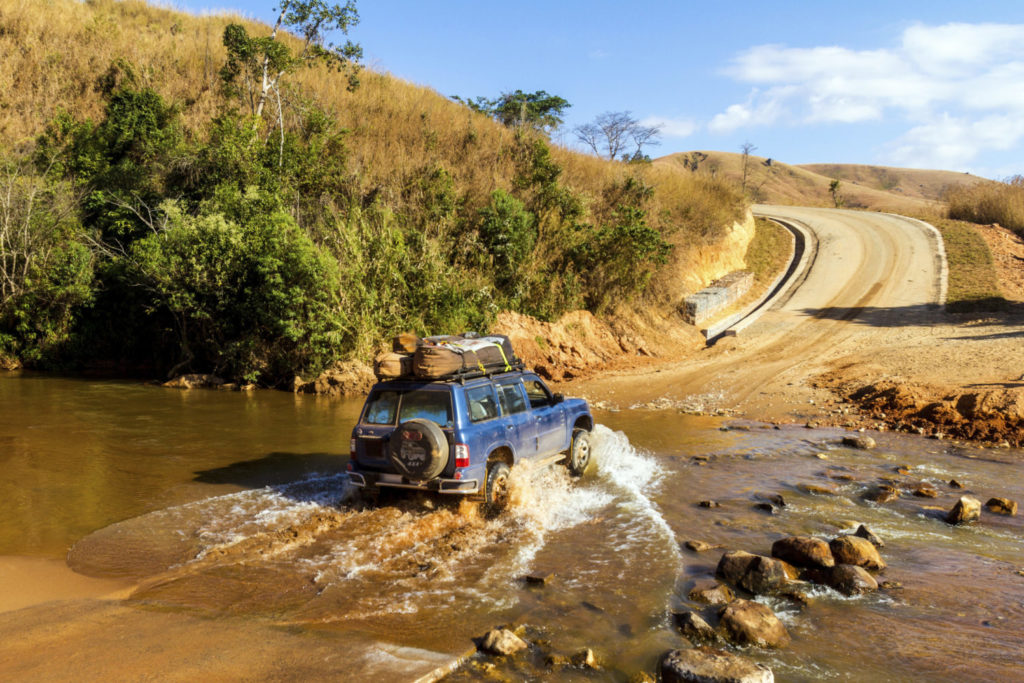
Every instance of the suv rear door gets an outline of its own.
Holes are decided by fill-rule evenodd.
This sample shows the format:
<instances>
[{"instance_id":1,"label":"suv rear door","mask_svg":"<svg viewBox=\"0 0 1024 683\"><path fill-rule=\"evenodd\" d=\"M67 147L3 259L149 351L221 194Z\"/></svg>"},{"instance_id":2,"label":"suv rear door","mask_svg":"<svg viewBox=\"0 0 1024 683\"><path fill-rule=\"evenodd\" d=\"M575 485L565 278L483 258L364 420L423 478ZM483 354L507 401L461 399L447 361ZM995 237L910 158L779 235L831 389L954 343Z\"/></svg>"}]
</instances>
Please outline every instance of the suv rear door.
<instances>
[{"instance_id":1,"label":"suv rear door","mask_svg":"<svg viewBox=\"0 0 1024 683\"><path fill-rule=\"evenodd\" d=\"M556 403L553 394L543 382L536 376L526 375L523 379L527 396L536 422L538 450L540 454L547 455L563 450L567 447L566 414L564 405Z\"/></svg>"},{"instance_id":2,"label":"suv rear door","mask_svg":"<svg viewBox=\"0 0 1024 683\"><path fill-rule=\"evenodd\" d=\"M506 430L519 458L532 458L538 454L537 439L537 428L527 400L521 379L517 379L495 382Z\"/></svg>"}]
</instances>

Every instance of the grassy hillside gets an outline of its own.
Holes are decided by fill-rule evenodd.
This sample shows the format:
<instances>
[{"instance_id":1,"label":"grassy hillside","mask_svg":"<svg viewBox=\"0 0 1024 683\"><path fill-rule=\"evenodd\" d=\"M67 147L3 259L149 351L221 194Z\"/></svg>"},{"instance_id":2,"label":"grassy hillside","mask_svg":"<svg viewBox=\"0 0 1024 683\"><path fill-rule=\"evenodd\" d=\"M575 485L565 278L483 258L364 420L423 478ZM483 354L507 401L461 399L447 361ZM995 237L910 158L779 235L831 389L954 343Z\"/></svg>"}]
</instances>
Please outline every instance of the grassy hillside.
<instances>
[{"instance_id":1,"label":"grassy hillside","mask_svg":"<svg viewBox=\"0 0 1024 683\"><path fill-rule=\"evenodd\" d=\"M843 206L916 215L939 215L945 212L945 193L951 188L969 187L985 180L963 173L847 164L824 164L792 165L752 155L747 160L747 193L754 201L763 203L811 206L835 206L830 186L835 179L840 181L838 191ZM700 151L670 155L657 160L656 164L684 170L693 174L727 178L742 184L743 170L743 155L734 153Z\"/></svg>"},{"instance_id":2,"label":"grassy hillside","mask_svg":"<svg viewBox=\"0 0 1024 683\"><path fill-rule=\"evenodd\" d=\"M681 294L677 279L657 276L684 262L692 249L714 245L745 209L745 202L728 180L686 174L658 165L607 162L560 148L535 131L507 128L426 88L365 70L354 93L340 74L312 68L290 75L283 93L282 129L273 115L256 120L223 88L224 28L236 21L252 36L268 36L270 28L228 16L195 17L131 0L0 0L0 137L8 202L1 209L27 230L0 233L0 354L38 365L114 364L163 372L211 371L273 384L347 356L366 356L382 339L401 329L435 332L485 326L503 308L550 319L576 307L607 314L622 306L672 306Z\"/></svg>"}]
</instances>

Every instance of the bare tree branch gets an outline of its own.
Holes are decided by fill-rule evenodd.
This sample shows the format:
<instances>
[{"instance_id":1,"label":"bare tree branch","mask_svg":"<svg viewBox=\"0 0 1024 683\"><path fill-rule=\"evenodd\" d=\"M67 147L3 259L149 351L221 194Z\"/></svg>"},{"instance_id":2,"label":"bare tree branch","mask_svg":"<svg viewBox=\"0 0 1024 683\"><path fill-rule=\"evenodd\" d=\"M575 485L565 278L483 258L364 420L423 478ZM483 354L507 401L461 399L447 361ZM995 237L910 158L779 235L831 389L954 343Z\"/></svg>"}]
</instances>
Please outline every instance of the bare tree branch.
<instances>
[{"instance_id":1,"label":"bare tree branch","mask_svg":"<svg viewBox=\"0 0 1024 683\"><path fill-rule=\"evenodd\" d=\"M612 160L620 159L625 160L641 158L643 147L660 144L657 138L660 134L661 126L644 126L627 111L621 112L606 112L596 117L593 122L576 126L573 130L577 138L599 156ZM634 149L632 156L626 152L632 145Z\"/></svg>"}]
</instances>

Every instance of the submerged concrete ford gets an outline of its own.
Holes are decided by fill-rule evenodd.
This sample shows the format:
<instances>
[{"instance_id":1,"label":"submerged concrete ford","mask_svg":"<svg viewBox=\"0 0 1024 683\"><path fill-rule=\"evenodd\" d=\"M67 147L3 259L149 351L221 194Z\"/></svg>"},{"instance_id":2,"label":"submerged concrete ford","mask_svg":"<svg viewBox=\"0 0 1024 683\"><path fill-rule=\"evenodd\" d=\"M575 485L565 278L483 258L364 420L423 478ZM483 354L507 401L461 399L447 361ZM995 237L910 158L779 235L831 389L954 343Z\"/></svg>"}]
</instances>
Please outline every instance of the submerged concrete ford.
<instances>
[{"instance_id":1,"label":"submerged concrete ford","mask_svg":"<svg viewBox=\"0 0 1024 683\"><path fill-rule=\"evenodd\" d=\"M372 493L378 487L417 489L450 494L481 494L488 508L499 510L507 504L509 468L524 459L546 464L563 461L571 473L582 476L591 459L590 434L594 423L586 401L551 392L537 374L519 369L476 377L431 381L406 379L378 382L370 392L351 436L349 474L352 483Z\"/></svg>"}]
</instances>

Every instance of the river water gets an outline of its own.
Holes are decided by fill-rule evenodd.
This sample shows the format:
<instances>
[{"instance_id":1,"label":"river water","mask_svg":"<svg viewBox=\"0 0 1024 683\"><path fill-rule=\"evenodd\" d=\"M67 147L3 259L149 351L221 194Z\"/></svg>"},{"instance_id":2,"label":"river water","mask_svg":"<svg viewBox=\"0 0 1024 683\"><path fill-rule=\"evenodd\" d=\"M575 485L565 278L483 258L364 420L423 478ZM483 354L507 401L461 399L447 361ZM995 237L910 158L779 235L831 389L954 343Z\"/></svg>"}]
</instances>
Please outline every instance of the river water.
<instances>
[{"instance_id":1,"label":"river water","mask_svg":"<svg viewBox=\"0 0 1024 683\"><path fill-rule=\"evenodd\" d=\"M473 648L472 639L499 624L523 627L535 650L488 671L470 663L452 679L626 680L639 671L653 671L660 653L683 644L669 622L673 608L702 609L686 599L691 586L710 577L724 548L767 554L774 540L793 533L829 538L863 523L884 539L887 568L880 578L903 586L854 599L816 588L807 606L766 599L787 626L794 642L781 651L743 650L743 654L771 666L778 680L1024 680L1024 549L1021 518L984 513L978 524L953 528L940 519L961 494L1024 500L1019 454L881 433L877 450L859 451L839 446L840 432L741 424L665 411L596 412L595 469L576 483L560 469L514 471L514 505L499 518L483 518L474 502L391 495L372 508L362 504L344 476L349 433L361 404L274 392L179 391L133 383L0 374L0 580L0 679L276 679L413 680ZM884 479L933 484L938 498L903 497L884 506L865 501L863 493ZM546 669L547 654L569 654L593 647L602 670ZM778 493L787 503L772 515L753 506ZM695 554L681 545L694 538L722 548ZM551 576L542 588L521 581L526 574ZM807 483L833 489L832 493L807 493Z\"/></svg>"}]
</instances>

